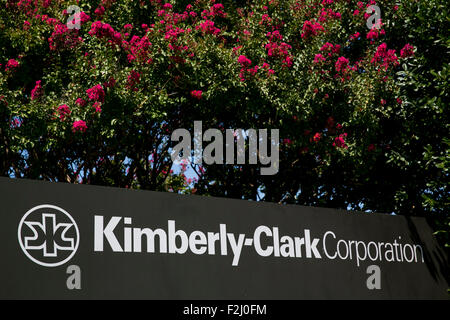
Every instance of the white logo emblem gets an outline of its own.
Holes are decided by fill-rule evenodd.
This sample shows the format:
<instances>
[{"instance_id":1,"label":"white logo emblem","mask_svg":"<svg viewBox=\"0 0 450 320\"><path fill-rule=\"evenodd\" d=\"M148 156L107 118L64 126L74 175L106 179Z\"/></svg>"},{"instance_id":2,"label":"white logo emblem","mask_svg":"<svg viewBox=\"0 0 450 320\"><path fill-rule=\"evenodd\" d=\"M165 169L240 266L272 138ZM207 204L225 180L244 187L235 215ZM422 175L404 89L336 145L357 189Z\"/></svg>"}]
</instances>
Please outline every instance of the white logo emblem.
<instances>
[{"instance_id":1,"label":"white logo emblem","mask_svg":"<svg viewBox=\"0 0 450 320\"><path fill-rule=\"evenodd\" d=\"M26 212L19 224L18 231L18 238L20 246L27 257L37 264L48 267L54 267L62 265L70 260L76 252L79 244L79 230L74 220L68 212L56 206L50 205L41 205L33 208Z\"/></svg>"}]
</instances>

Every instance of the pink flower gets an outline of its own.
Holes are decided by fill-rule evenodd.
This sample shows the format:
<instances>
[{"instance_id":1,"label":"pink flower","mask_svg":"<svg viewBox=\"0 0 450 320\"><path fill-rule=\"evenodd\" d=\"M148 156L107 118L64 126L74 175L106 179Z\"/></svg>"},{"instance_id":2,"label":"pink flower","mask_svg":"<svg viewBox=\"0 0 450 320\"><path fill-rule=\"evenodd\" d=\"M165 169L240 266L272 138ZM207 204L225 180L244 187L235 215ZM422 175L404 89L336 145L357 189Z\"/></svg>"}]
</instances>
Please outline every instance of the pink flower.
<instances>
[{"instance_id":1,"label":"pink flower","mask_svg":"<svg viewBox=\"0 0 450 320\"><path fill-rule=\"evenodd\" d=\"M358 32L356 32L356 33L350 36L350 40L354 40L359 38L360 37L360 33Z\"/></svg>"},{"instance_id":2,"label":"pink flower","mask_svg":"<svg viewBox=\"0 0 450 320\"><path fill-rule=\"evenodd\" d=\"M90 100L95 101L104 102L105 94L105 93L101 84L98 84L93 87L89 89L86 90L86 94L87 93Z\"/></svg>"},{"instance_id":3,"label":"pink flower","mask_svg":"<svg viewBox=\"0 0 450 320\"><path fill-rule=\"evenodd\" d=\"M32 90L31 93L31 100L35 100L39 98L43 95L43 90L41 84L41 80L37 81L36 82L35 86Z\"/></svg>"},{"instance_id":4,"label":"pink flower","mask_svg":"<svg viewBox=\"0 0 450 320\"><path fill-rule=\"evenodd\" d=\"M105 13L105 8L102 6L100 6L96 8L94 12L96 15L101 16Z\"/></svg>"},{"instance_id":5,"label":"pink flower","mask_svg":"<svg viewBox=\"0 0 450 320\"><path fill-rule=\"evenodd\" d=\"M131 63L135 60L136 60L136 57L134 55L130 54L128 54L127 57L128 62Z\"/></svg>"},{"instance_id":6,"label":"pink flower","mask_svg":"<svg viewBox=\"0 0 450 320\"><path fill-rule=\"evenodd\" d=\"M400 57L402 58L406 58L414 55L414 48L411 44L407 43L401 50L400 53Z\"/></svg>"},{"instance_id":7,"label":"pink flower","mask_svg":"<svg viewBox=\"0 0 450 320\"><path fill-rule=\"evenodd\" d=\"M103 85L105 88L108 87L112 88L113 87L116 85L116 79L115 79L112 77L110 77L108 81L104 83L103 84Z\"/></svg>"},{"instance_id":8,"label":"pink flower","mask_svg":"<svg viewBox=\"0 0 450 320\"><path fill-rule=\"evenodd\" d=\"M85 13L86 12L80 11L79 13L75 13L73 23L77 23L75 22L79 21L81 25L82 25L88 21L90 20L90 16Z\"/></svg>"},{"instance_id":9,"label":"pink flower","mask_svg":"<svg viewBox=\"0 0 450 320\"><path fill-rule=\"evenodd\" d=\"M87 130L87 126L85 121L81 120L77 120L79 121L74 121L72 126L72 130L74 133L77 132L82 132L82 133L86 131Z\"/></svg>"},{"instance_id":10,"label":"pink flower","mask_svg":"<svg viewBox=\"0 0 450 320\"><path fill-rule=\"evenodd\" d=\"M199 100L202 98L202 90L192 90L190 94L191 94L191 96Z\"/></svg>"},{"instance_id":11,"label":"pink flower","mask_svg":"<svg viewBox=\"0 0 450 320\"><path fill-rule=\"evenodd\" d=\"M257 72L259 68L258 65L256 65L252 68L247 69L247 71L250 75L254 76Z\"/></svg>"},{"instance_id":12,"label":"pink flower","mask_svg":"<svg viewBox=\"0 0 450 320\"><path fill-rule=\"evenodd\" d=\"M94 108L96 113L101 113L102 109L101 108L101 104L99 102L95 102L93 105L93 109Z\"/></svg>"},{"instance_id":13,"label":"pink flower","mask_svg":"<svg viewBox=\"0 0 450 320\"><path fill-rule=\"evenodd\" d=\"M54 26L54 31L48 39L50 49L55 50L68 48L72 48L76 47L79 43L84 42L82 38L78 36L78 33L72 32L68 28L66 24L58 23Z\"/></svg>"},{"instance_id":14,"label":"pink flower","mask_svg":"<svg viewBox=\"0 0 450 320\"><path fill-rule=\"evenodd\" d=\"M370 144L367 149L369 152L375 151L376 148L374 144Z\"/></svg>"},{"instance_id":15,"label":"pink flower","mask_svg":"<svg viewBox=\"0 0 450 320\"><path fill-rule=\"evenodd\" d=\"M302 30L301 38L307 39L311 37L315 36L321 31L325 31L323 27L320 24L320 23L313 22L306 20L303 25Z\"/></svg>"},{"instance_id":16,"label":"pink flower","mask_svg":"<svg viewBox=\"0 0 450 320\"><path fill-rule=\"evenodd\" d=\"M318 50L328 52L328 56L330 57L334 54L339 54L341 46L338 44L334 45L328 42L327 42Z\"/></svg>"},{"instance_id":17,"label":"pink flower","mask_svg":"<svg viewBox=\"0 0 450 320\"><path fill-rule=\"evenodd\" d=\"M347 137L347 133L342 133L344 134L341 134L337 137L336 137L334 141L333 146L341 148L347 149L348 147L345 142L345 138Z\"/></svg>"},{"instance_id":18,"label":"pink flower","mask_svg":"<svg viewBox=\"0 0 450 320\"><path fill-rule=\"evenodd\" d=\"M109 24L101 22L102 21L96 21L91 24L91 29L88 33L89 35L94 36L94 35L98 38L108 38L113 41L112 42L117 44L121 44L121 34L115 31ZM127 25L125 26L130 26L131 28L131 25Z\"/></svg>"},{"instance_id":19,"label":"pink flower","mask_svg":"<svg viewBox=\"0 0 450 320\"><path fill-rule=\"evenodd\" d=\"M25 20L23 24L23 30L29 30L30 26L30 22L26 20Z\"/></svg>"},{"instance_id":20,"label":"pink flower","mask_svg":"<svg viewBox=\"0 0 450 320\"><path fill-rule=\"evenodd\" d=\"M366 39L372 40L377 39L379 37L379 33L377 29L375 28L372 29L368 32L366 37L368 38Z\"/></svg>"},{"instance_id":21,"label":"pink flower","mask_svg":"<svg viewBox=\"0 0 450 320\"><path fill-rule=\"evenodd\" d=\"M82 107L84 107L87 103L84 99L80 98L77 98L75 102L77 104Z\"/></svg>"},{"instance_id":22,"label":"pink flower","mask_svg":"<svg viewBox=\"0 0 450 320\"><path fill-rule=\"evenodd\" d=\"M250 68L242 67L239 74L240 81L244 82L245 81L250 77L253 76L255 76L259 68L258 65L253 66L255 67ZM244 61L244 64L252 63L251 62L250 60L246 61L248 62ZM270 70L269 68L269 74L270 72L271 68ZM247 76L249 77L246 77Z\"/></svg>"},{"instance_id":23,"label":"pink flower","mask_svg":"<svg viewBox=\"0 0 450 320\"><path fill-rule=\"evenodd\" d=\"M137 91L139 89L134 87L140 83L140 74L134 70L132 70L128 76L127 79L127 88L133 90L133 91Z\"/></svg>"},{"instance_id":24,"label":"pink flower","mask_svg":"<svg viewBox=\"0 0 450 320\"><path fill-rule=\"evenodd\" d=\"M246 57L247 56L241 55L238 58L238 62L244 67L250 66L252 62L251 61L251 60Z\"/></svg>"},{"instance_id":25,"label":"pink flower","mask_svg":"<svg viewBox=\"0 0 450 320\"><path fill-rule=\"evenodd\" d=\"M403 102L401 98L397 98L396 100L399 105L401 105Z\"/></svg>"},{"instance_id":26,"label":"pink flower","mask_svg":"<svg viewBox=\"0 0 450 320\"><path fill-rule=\"evenodd\" d=\"M113 37L113 39L117 42L115 43L119 43L121 42L122 36L120 32L114 32Z\"/></svg>"},{"instance_id":27,"label":"pink flower","mask_svg":"<svg viewBox=\"0 0 450 320\"><path fill-rule=\"evenodd\" d=\"M318 64L317 63L326 61L326 60L325 56L324 58L322 54L316 54L314 60L314 64Z\"/></svg>"},{"instance_id":28,"label":"pink flower","mask_svg":"<svg viewBox=\"0 0 450 320\"><path fill-rule=\"evenodd\" d=\"M67 116L71 114L71 111L69 107L65 104L58 106L58 110L59 116L61 121L64 121L66 117Z\"/></svg>"},{"instance_id":29,"label":"pink flower","mask_svg":"<svg viewBox=\"0 0 450 320\"><path fill-rule=\"evenodd\" d=\"M377 49L377 50L373 58L372 57L371 63L375 64L379 64L384 67L385 70L387 70L389 66L396 66L399 64L397 56L395 54L395 50L390 49L390 50L387 49L387 45L386 43L382 43Z\"/></svg>"},{"instance_id":30,"label":"pink flower","mask_svg":"<svg viewBox=\"0 0 450 320\"><path fill-rule=\"evenodd\" d=\"M318 142L321 140L322 134L320 133L315 133L315 135L313 137L313 141L317 143Z\"/></svg>"},{"instance_id":31,"label":"pink flower","mask_svg":"<svg viewBox=\"0 0 450 320\"><path fill-rule=\"evenodd\" d=\"M348 68L349 60L346 58L342 56L340 57L339 57L335 65L335 68L337 72L345 72Z\"/></svg>"},{"instance_id":32,"label":"pink flower","mask_svg":"<svg viewBox=\"0 0 450 320\"><path fill-rule=\"evenodd\" d=\"M7 63L6 62L5 71L9 71L10 70L12 71L19 66L19 64L17 60L13 59L9 59Z\"/></svg>"},{"instance_id":33,"label":"pink flower","mask_svg":"<svg viewBox=\"0 0 450 320\"><path fill-rule=\"evenodd\" d=\"M201 29L203 33L208 34L218 35L221 31L222 30L214 26L214 22L210 20L206 20L203 22L198 26L196 26L196 30L197 30Z\"/></svg>"}]
</instances>

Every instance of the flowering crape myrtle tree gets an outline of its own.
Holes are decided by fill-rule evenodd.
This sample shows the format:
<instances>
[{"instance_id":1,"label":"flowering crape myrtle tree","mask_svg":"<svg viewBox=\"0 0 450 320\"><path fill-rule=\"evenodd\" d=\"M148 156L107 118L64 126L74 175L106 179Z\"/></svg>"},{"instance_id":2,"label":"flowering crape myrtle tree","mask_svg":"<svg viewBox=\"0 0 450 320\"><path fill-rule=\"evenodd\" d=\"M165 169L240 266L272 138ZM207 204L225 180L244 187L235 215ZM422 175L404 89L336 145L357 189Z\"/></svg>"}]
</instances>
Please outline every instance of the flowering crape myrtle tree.
<instances>
[{"instance_id":1,"label":"flowering crape myrtle tree","mask_svg":"<svg viewBox=\"0 0 450 320\"><path fill-rule=\"evenodd\" d=\"M448 217L445 210L448 206L448 56L449 44L446 0L384 1L320 0L296 1L290 0L230 1L198 0L194 1L124 0L69 1L43 0L0 0L0 169L1 175L75 183L86 183L280 202L428 216L438 221L437 228L448 231ZM181 164L181 170L174 170L170 156L170 135L177 127L192 130L194 120L202 120L204 128L280 129L280 169L276 175L260 175L259 165L191 165L199 177L191 181L185 175L187 163ZM373 4L381 8L381 22L369 30L367 8Z\"/></svg>"}]
</instances>

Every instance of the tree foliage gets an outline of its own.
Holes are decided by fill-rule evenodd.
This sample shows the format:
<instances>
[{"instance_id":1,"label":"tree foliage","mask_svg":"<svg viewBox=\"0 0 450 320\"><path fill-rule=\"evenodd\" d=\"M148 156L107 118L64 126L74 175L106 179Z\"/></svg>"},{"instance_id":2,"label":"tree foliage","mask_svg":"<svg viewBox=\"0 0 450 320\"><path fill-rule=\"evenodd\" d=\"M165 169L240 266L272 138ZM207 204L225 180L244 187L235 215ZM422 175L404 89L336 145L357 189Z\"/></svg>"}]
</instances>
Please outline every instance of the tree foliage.
<instances>
[{"instance_id":1,"label":"tree foliage","mask_svg":"<svg viewBox=\"0 0 450 320\"><path fill-rule=\"evenodd\" d=\"M71 1L42 0L2 0L0 8L0 127L0 173L5 176L178 192L382 212L431 217L444 240L448 242L448 177L449 123L448 119L449 35L448 6L446 0L386 1L291 0L227 1L220 3L210 0L164 2L155 0L129 1L121 0L79 1L81 29L69 29L67 22L73 18L67 11ZM281 129L280 172L272 176L261 176L257 165L227 165L193 166L199 177L192 181L185 176L186 163L181 171L173 170L169 153L171 132L177 128L193 129L193 120L203 120L203 128L254 128ZM368 5L379 5L382 13L382 29L367 29Z\"/></svg>"}]
</instances>

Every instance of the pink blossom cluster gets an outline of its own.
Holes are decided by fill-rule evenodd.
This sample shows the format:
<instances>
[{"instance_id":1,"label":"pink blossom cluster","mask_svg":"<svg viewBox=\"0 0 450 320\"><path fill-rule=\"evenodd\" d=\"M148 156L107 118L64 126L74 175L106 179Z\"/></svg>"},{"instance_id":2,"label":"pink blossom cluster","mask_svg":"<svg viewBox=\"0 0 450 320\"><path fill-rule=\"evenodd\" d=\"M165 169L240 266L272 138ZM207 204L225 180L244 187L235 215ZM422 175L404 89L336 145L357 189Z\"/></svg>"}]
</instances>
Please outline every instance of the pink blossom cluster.
<instances>
[{"instance_id":1,"label":"pink blossom cluster","mask_svg":"<svg viewBox=\"0 0 450 320\"><path fill-rule=\"evenodd\" d=\"M141 62L149 62L149 51L152 45L147 36L145 34L143 37L135 36L131 38L130 42L124 41L123 40L122 47L130 52L128 56L129 63L137 59L137 60Z\"/></svg>"},{"instance_id":2,"label":"pink blossom cluster","mask_svg":"<svg viewBox=\"0 0 450 320\"><path fill-rule=\"evenodd\" d=\"M48 39L50 50L69 49L73 48L83 41L81 37L78 36L77 30L72 29L68 29L66 25L61 23L54 26L54 30L52 34Z\"/></svg>"},{"instance_id":3,"label":"pink blossom cluster","mask_svg":"<svg viewBox=\"0 0 450 320\"><path fill-rule=\"evenodd\" d=\"M75 102L77 104L82 107L86 106L87 105L87 101L81 98L77 98Z\"/></svg>"},{"instance_id":4,"label":"pink blossom cluster","mask_svg":"<svg viewBox=\"0 0 450 320\"><path fill-rule=\"evenodd\" d=\"M327 42L318 50L324 52L326 52L329 58L330 57L331 57L340 53L341 46L338 44L333 45L332 43Z\"/></svg>"},{"instance_id":5,"label":"pink blossom cluster","mask_svg":"<svg viewBox=\"0 0 450 320\"><path fill-rule=\"evenodd\" d=\"M18 69L19 63L17 60L13 59L9 59L5 66L5 71L14 71L17 67Z\"/></svg>"},{"instance_id":6,"label":"pink blossom cluster","mask_svg":"<svg viewBox=\"0 0 450 320\"><path fill-rule=\"evenodd\" d=\"M108 80L109 81L104 82L103 85L104 88L111 88L115 86L117 81L116 80L115 78L111 76Z\"/></svg>"},{"instance_id":7,"label":"pink blossom cluster","mask_svg":"<svg viewBox=\"0 0 450 320\"><path fill-rule=\"evenodd\" d=\"M113 43L119 45L122 43L122 36L120 32L116 32L109 24L101 22L102 21L96 21L91 25L91 29L88 33L92 36L96 35L95 36L100 39L104 38L108 39L108 42Z\"/></svg>"},{"instance_id":8,"label":"pink blossom cluster","mask_svg":"<svg viewBox=\"0 0 450 320\"><path fill-rule=\"evenodd\" d=\"M64 121L68 115L69 116L71 113L71 111L69 107L65 104L61 105L60 105L57 110L58 110L58 114L61 121Z\"/></svg>"},{"instance_id":9,"label":"pink blossom cluster","mask_svg":"<svg viewBox=\"0 0 450 320\"><path fill-rule=\"evenodd\" d=\"M97 101L97 102L94 103L92 107L93 107L96 113L101 113L102 109L101 108L101 103Z\"/></svg>"},{"instance_id":10,"label":"pink blossom cluster","mask_svg":"<svg viewBox=\"0 0 450 320\"><path fill-rule=\"evenodd\" d=\"M385 31L386 30L382 29L373 28L367 33L366 38L369 40L373 41L379 38L380 35L385 35Z\"/></svg>"},{"instance_id":11,"label":"pink blossom cluster","mask_svg":"<svg viewBox=\"0 0 450 320\"><path fill-rule=\"evenodd\" d=\"M360 38L360 34L361 33L357 32L351 35L350 36L350 40L352 41L357 39Z\"/></svg>"},{"instance_id":12,"label":"pink blossom cluster","mask_svg":"<svg viewBox=\"0 0 450 320\"><path fill-rule=\"evenodd\" d=\"M94 13L98 16L100 17L103 16L106 10L104 6L100 5L95 9Z\"/></svg>"},{"instance_id":13,"label":"pink blossom cluster","mask_svg":"<svg viewBox=\"0 0 450 320\"><path fill-rule=\"evenodd\" d=\"M31 91L31 100L36 100L40 98L43 94L44 92L41 84L41 80L37 80L39 81L36 81L35 86Z\"/></svg>"},{"instance_id":14,"label":"pink blossom cluster","mask_svg":"<svg viewBox=\"0 0 450 320\"><path fill-rule=\"evenodd\" d=\"M322 62L325 62L326 60L326 59L323 55L319 53L320 54L316 54L313 62L315 63L313 64L318 64Z\"/></svg>"},{"instance_id":15,"label":"pink blossom cluster","mask_svg":"<svg viewBox=\"0 0 450 320\"><path fill-rule=\"evenodd\" d=\"M321 53L316 54L313 62L315 65L319 65L323 64L332 66L334 63L334 68L336 72L335 78L341 79L342 81L351 79L350 78L349 70L356 70L356 65L350 68L350 60L343 56L339 56L342 47L338 44L334 44L327 42L319 49ZM317 72L322 74L331 72L331 70L321 70Z\"/></svg>"},{"instance_id":16,"label":"pink blossom cluster","mask_svg":"<svg viewBox=\"0 0 450 320\"><path fill-rule=\"evenodd\" d=\"M185 11L182 13L175 13L170 10L166 7L165 11L164 9L158 10L158 14L156 14L160 17L163 17L163 20L158 21L162 24L172 24L176 25L180 22L185 21L190 17L194 18L198 15L193 11L187 12L192 9L192 5L188 5L186 8L187 11Z\"/></svg>"},{"instance_id":17,"label":"pink blossom cluster","mask_svg":"<svg viewBox=\"0 0 450 320\"><path fill-rule=\"evenodd\" d=\"M29 30L31 25L29 21L25 20L23 24L23 30L27 31L28 30Z\"/></svg>"},{"instance_id":18,"label":"pink blossom cluster","mask_svg":"<svg viewBox=\"0 0 450 320\"><path fill-rule=\"evenodd\" d=\"M220 17L225 18L227 17L227 13L224 11L224 7L223 4L218 3L212 5L209 10L203 10L201 14L202 18L205 19L211 18L214 17Z\"/></svg>"},{"instance_id":19,"label":"pink blossom cluster","mask_svg":"<svg viewBox=\"0 0 450 320\"><path fill-rule=\"evenodd\" d=\"M168 42L174 42L179 39L178 38L179 35L185 33L185 30L181 28L177 27L175 27L171 24L167 24L169 25L166 25L165 39L168 40L170 41Z\"/></svg>"},{"instance_id":20,"label":"pink blossom cluster","mask_svg":"<svg viewBox=\"0 0 450 320\"><path fill-rule=\"evenodd\" d=\"M85 121L81 120L77 120L79 121L74 121L72 125L72 130L75 134L75 132L79 132L83 133L87 130L87 126Z\"/></svg>"},{"instance_id":21,"label":"pink blossom cluster","mask_svg":"<svg viewBox=\"0 0 450 320\"><path fill-rule=\"evenodd\" d=\"M390 66L395 66L399 65L398 59L395 53L395 50L391 49L387 50L387 44L385 43L381 43L383 44L379 45L376 51L374 56L371 61L371 63L380 65L384 68L385 72Z\"/></svg>"},{"instance_id":22,"label":"pink blossom cluster","mask_svg":"<svg viewBox=\"0 0 450 320\"><path fill-rule=\"evenodd\" d=\"M193 18L198 15L192 10L193 6L189 4L183 13L178 13L172 12L172 7L166 6L163 5L161 10L158 11L158 16L163 16L163 20L159 22L164 25L165 30L161 29L157 31L164 34L164 39L169 41L168 46L169 50L173 51L173 55L168 57L175 63L184 64L186 56L193 57L194 53L189 50L189 47L180 36L191 32L192 28L181 28L176 25L187 20L191 17ZM216 31L213 21L206 21L201 24L196 26L196 30L200 30L204 33L210 33L214 34L221 31ZM155 26L153 23L152 28Z\"/></svg>"},{"instance_id":23,"label":"pink blossom cluster","mask_svg":"<svg viewBox=\"0 0 450 320\"><path fill-rule=\"evenodd\" d=\"M241 66L242 67L239 74L240 81L244 82L244 81L248 80L251 76L255 76L259 68L256 64L254 67L250 67L252 63L250 59L243 55L238 56L238 62Z\"/></svg>"},{"instance_id":24,"label":"pink blossom cluster","mask_svg":"<svg viewBox=\"0 0 450 320\"><path fill-rule=\"evenodd\" d=\"M333 146L338 147L336 148L341 148L348 149L348 147L345 141L346 137L347 137L347 133L342 133L344 134L341 134L337 137L334 139Z\"/></svg>"},{"instance_id":25,"label":"pink blossom cluster","mask_svg":"<svg viewBox=\"0 0 450 320\"><path fill-rule=\"evenodd\" d=\"M318 21L322 23L325 22L330 19L341 19L341 14L338 12L336 12L329 8L322 8L319 15Z\"/></svg>"},{"instance_id":26,"label":"pink blossom cluster","mask_svg":"<svg viewBox=\"0 0 450 320\"><path fill-rule=\"evenodd\" d=\"M92 18L84 12L82 11L78 12L77 12L73 15L73 19L70 21L74 24L79 23L80 25L80 26L84 24ZM64 9L64 14L68 15L67 11L65 10Z\"/></svg>"},{"instance_id":27,"label":"pink blossom cluster","mask_svg":"<svg viewBox=\"0 0 450 320\"><path fill-rule=\"evenodd\" d=\"M190 93L193 98L200 100L202 97L202 92L203 94L202 90L192 90Z\"/></svg>"},{"instance_id":28,"label":"pink blossom cluster","mask_svg":"<svg viewBox=\"0 0 450 320\"><path fill-rule=\"evenodd\" d=\"M39 15L41 14L36 14L33 18L42 22L44 22L48 25L53 25L53 26L57 24L61 23L58 19L49 17L49 16L45 14Z\"/></svg>"},{"instance_id":29,"label":"pink blossom cluster","mask_svg":"<svg viewBox=\"0 0 450 320\"><path fill-rule=\"evenodd\" d=\"M271 69L269 64L265 62L262 65L262 69L266 70L268 75L272 75L276 73L275 72L273 69Z\"/></svg>"},{"instance_id":30,"label":"pink blossom cluster","mask_svg":"<svg viewBox=\"0 0 450 320\"><path fill-rule=\"evenodd\" d=\"M249 68L242 68L239 75L240 81L243 82L256 75L257 72L259 68L258 65L253 66L255 67Z\"/></svg>"},{"instance_id":31,"label":"pink blossom cluster","mask_svg":"<svg viewBox=\"0 0 450 320\"><path fill-rule=\"evenodd\" d=\"M290 49L292 49L291 45L284 42L274 41L275 40L282 40L282 37L278 30L267 33L266 35L269 39L269 43L265 44L265 48L269 57L278 58L282 60L283 66L288 67L292 67L292 58L289 52Z\"/></svg>"},{"instance_id":32,"label":"pink blossom cluster","mask_svg":"<svg viewBox=\"0 0 450 320\"><path fill-rule=\"evenodd\" d=\"M205 34L211 34L216 35L220 34L221 31L222 30L214 26L214 22L211 20L205 20L197 26L196 25L196 30L200 30Z\"/></svg>"},{"instance_id":33,"label":"pink blossom cluster","mask_svg":"<svg viewBox=\"0 0 450 320\"><path fill-rule=\"evenodd\" d=\"M318 142L320 141L322 137L322 133L316 132L318 133L315 133L312 139L313 141L317 143Z\"/></svg>"},{"instance_id":34,"label":"pink blossom cluster","mask_svg":"<svg viewBox=\"0 0 450 320\"><path fill-rule=\"evenodd\" d=\"M407 43L400 51L400 57L402 58L406 58L414 55L414 48L411 44Z\"/></svg>"},{"instance_id":35,"label":"pink blossom cluster","mask_svg":"<svg viewBox=\"0 0 450 320\"><path fill-rule=\"evenodd\" d=\"M138 87L137 89L135 86L140 83L140 74L134 70L132 70L128 76L127 79L127 86L126 84L127 89L134 91L138 91Z\"/></svg>"},{"instance_id":36,"label":"pink blossom cluster","mask_svg":"<svg viewBox=\"0 0 450 320\"><path fill-rule=\"evenodd\" d=\"M302 29L301 38L305 40L315 36L320 32L326 31L325 30L321 24L317 22L313 21L306 20L303 25Z\"/></svg>"},{"instance_id":37,"label":"pink blossom cluster","mask_svg":"<svg viewBox=\"0 0 450 320\"><path fill-rule=\"evenodd\" d=\"M104 90L101 84L97 84L91 88L87 89L86 92L88 96L91 101L95 101L104 102L105 94Z\"/></svg>"},{"instance_id":38,"label":"pink blossom cluster","mask_svg":"<svg viewBox=\"0 0 450 320\"><path fill-rule=\"evenodd\" d=\"M272 18L267 14L263 14L261 18L261 22L260 20L259 24L270 24L272 22Z\"/></svg>"},{"instance_id":39,"label":"pink blossom cluster","mask_svg":"<svg viewBox=\"0 0 450 320\"><path fill-rule=\"evenodd\" d=\"M238 58L238 63L241 64L242 67L249 67L252 63L252 61L244 55L240 55Z\"/></svg>"},{"instance_id":40,"label":"pink blossom cluster","mask_svg":"<svg viewBox=\"0 0 450 320\"><path fill-rule=\"evenodd\" d=\"M28 15L36 14L39 8L38 7L35 2L37 1L29 0L19 0L17 3L17 8L21 11Z\"/></svg>"},{"instance_id":41,"label":"pink blossom cluster","mask_svg":"<svg viewBox=\"0 0 450 320\"><path fill-rule=\"evenodd\" d=\"M336 72L346 73L349 68L349 60L346 58L342 56L338 58L335 65Z\"/></svg>"}]
</instances>

